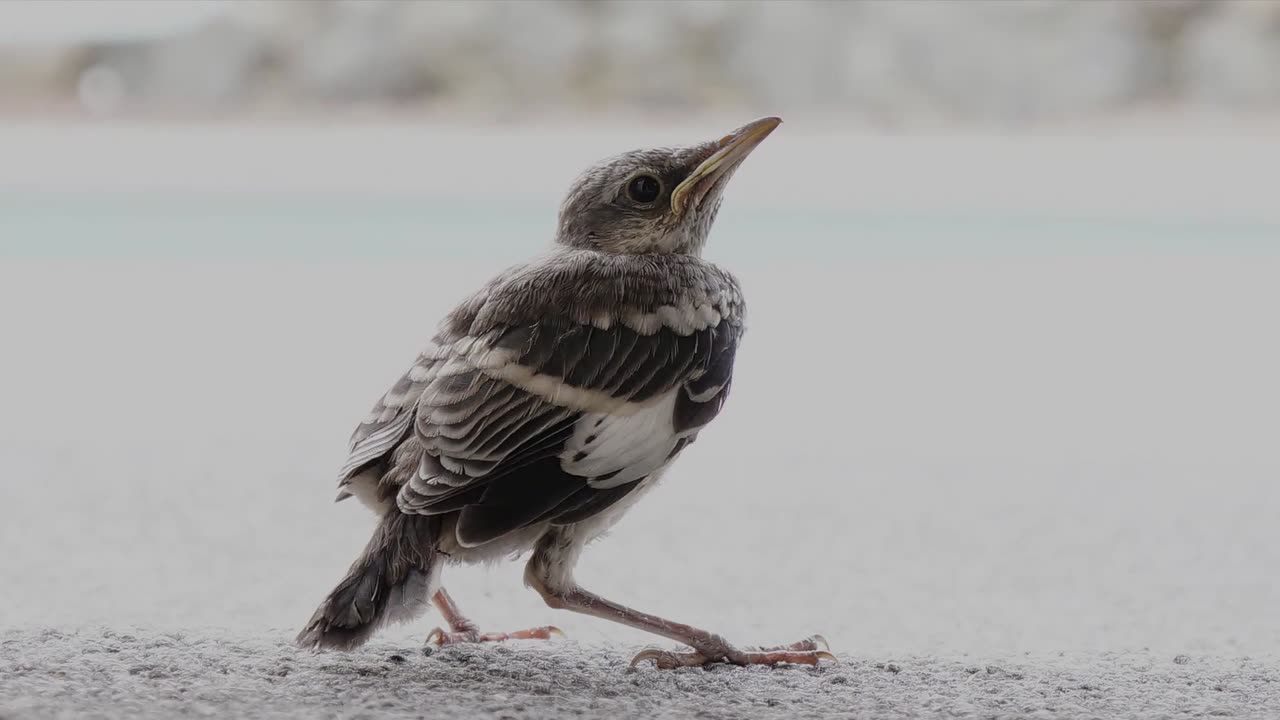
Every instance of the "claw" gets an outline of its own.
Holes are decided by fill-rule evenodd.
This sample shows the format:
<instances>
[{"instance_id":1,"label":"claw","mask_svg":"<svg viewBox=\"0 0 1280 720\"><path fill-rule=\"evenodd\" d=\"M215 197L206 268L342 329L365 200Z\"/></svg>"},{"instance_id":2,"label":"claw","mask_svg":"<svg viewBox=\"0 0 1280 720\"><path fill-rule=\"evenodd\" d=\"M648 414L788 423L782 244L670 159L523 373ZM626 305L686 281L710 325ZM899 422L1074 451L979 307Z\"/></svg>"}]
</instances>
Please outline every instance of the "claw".
<instances>
[{"instance_id":1,"label":"claw","mask_svg":"<svg viewBox=\"0 0 1280 720\"><path fill-rule=\"evenodd\" d=\"M815 658L818 660L828 660L835 664L839 664L838 658L830 652L826 650L820 650L815 652Z\"/></svg>"},{"instance_id":2,"label":"claw","mask_svg":"<svg viewBox=\"0 0 1280 720\"><path fill-rule=\"evenodd\" d=\"M666 656L671 654L667 652L656 648L648 648L641 651L634 656L630 662L629 667L633 669L646 660L653 660L655 666L661 667L662 663L661 660Z\"/></svg>"},{"instance_id":3,"label":"claw","mask_svg":"<svg viewBox=\"0 0 1280 720\"><path fill-rule=\"evenodd\" d=\"M425 645L433 644L433 642L439 646L443 646L444 644L445 632L439 627L435 627L429 632L424 641Z\"/></svg>"},{"instance_id":4,"label":"claw","mask_svg":"<svg viewBox=\"0 0 1280 720\"><path fill-rule=\"evenodd\" d=\"M547 626L546 629L549 635L554 635L560 637L558 638L567 639L567 634L559 628L555 626Z\"/></svg>"},{"instance_id":5,"label":"claw","mask_svg":"<svg viewBox=\"0 0 1280 720\"><path fill-rule=\"evenodd\" d=\"M829 643L823 635L814 633L816 634L811 635L809 639L819 646L822 651L829 651L830 647Z\"/></svg>"},{"instance_id":6,"label":"claw","mask_svg":"<svg viewBox=\"0 0 1280 720\"><path fill-rule=\"evenodd\" d=\"M679 667L690 667L701 666L707 664L707 658L700 654L695 652L680 653L663 650L656 648L648 648L635 655L630 663L630 668L634 669L641 663L647 660L652 660L657 669L671 669Z\"/></svg>"}]
</instances>

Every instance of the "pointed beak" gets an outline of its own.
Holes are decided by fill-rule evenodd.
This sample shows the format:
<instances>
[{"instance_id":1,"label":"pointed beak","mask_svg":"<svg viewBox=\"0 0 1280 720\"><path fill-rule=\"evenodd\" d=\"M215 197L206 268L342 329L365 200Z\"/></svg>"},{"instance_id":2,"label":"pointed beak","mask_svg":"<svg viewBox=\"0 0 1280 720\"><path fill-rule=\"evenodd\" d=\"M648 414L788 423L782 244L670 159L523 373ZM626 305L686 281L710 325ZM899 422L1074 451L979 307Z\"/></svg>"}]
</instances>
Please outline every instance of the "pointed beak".
<instances>
[{"instance_id":1,"label":"pointed beak","mask_svg":"<svg viewBox=\"0 0 1280 720\"><path fill-rule=\"evenodd\" d=\"M700 163L687 178L676 187L671 196L672 210L677 217L681 215L692 205L696 208L712 188L723 178L730 174L782 121L777 117L767 117L752 122L734 131L712 144L712 154Z\"/></svg>"}]
</instances>

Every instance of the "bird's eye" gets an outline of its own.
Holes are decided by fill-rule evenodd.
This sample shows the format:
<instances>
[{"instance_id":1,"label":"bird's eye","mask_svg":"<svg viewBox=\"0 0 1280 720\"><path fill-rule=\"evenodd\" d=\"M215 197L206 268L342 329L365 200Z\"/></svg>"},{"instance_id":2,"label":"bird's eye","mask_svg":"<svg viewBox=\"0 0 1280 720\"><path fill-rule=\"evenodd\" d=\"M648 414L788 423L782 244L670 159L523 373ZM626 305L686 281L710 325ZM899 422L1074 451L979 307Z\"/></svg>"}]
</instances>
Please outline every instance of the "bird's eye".
<instances>
[{"instance_id":1,"label":"bird's eye","mask_svg":"<svg viewBox=\"0 0 1280 720\"><path fill-rule=\"evenodd\" d=\"M627 187L628 198L639 204L648 204L654 202L661 193L661 183L655 176L645 174L636 176L629 181Z\"/></svg>"}]
</instances>

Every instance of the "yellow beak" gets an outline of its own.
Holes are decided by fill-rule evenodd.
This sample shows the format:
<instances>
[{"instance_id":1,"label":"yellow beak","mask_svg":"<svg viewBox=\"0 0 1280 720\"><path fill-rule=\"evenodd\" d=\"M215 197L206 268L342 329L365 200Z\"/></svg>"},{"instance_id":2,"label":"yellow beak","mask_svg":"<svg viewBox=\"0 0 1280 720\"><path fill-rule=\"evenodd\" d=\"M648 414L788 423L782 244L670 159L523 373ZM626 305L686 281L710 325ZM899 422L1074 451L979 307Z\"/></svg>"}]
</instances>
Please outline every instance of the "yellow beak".
<instances>
[{"instance_id":1,"label":"yellow beak","mask_svg":"<svg viewBox=\"0 0 1280 720\"><path fill-rule=\"evenodd\" d=\"M675 188L671 195L672 211L677 216L683 214L691 203L696 207L716 181L735 168L783 121L777 117L766 117L747 124L718 140L715 151Z\"/></svg>"}]
</instances>

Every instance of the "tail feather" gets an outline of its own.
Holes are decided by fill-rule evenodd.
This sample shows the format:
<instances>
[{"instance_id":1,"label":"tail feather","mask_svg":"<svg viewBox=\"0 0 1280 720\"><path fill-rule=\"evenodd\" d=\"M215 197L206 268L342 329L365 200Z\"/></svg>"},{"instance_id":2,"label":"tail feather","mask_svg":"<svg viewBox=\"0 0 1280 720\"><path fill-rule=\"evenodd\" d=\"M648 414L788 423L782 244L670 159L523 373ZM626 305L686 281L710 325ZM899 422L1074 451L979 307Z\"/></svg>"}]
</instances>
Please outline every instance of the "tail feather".
<instances>
[{"instance_id":1,"label":"tail feather","mask_svg":"<svg viewBox=\"0 0 1280 720\"><path fill-rule=\"evenodd\" d=\"M439 518L432 516L406 515L393 508L386 513L365 549L336 587L321 604L295 641L305 648L350 650L361 646L382 626L415 618L427 608L433 573L437 572L439 557L435 549L439 529Z\"/></svg>"}]
</instances>

